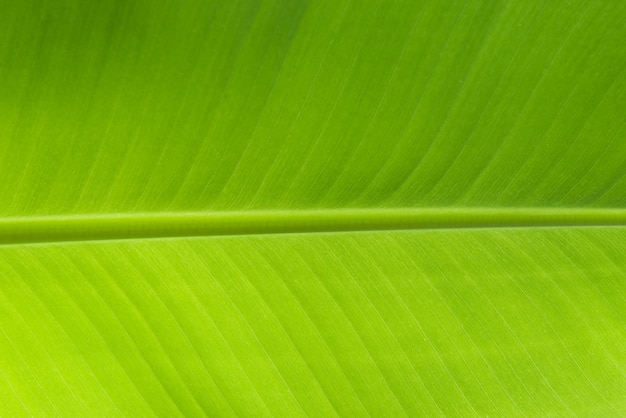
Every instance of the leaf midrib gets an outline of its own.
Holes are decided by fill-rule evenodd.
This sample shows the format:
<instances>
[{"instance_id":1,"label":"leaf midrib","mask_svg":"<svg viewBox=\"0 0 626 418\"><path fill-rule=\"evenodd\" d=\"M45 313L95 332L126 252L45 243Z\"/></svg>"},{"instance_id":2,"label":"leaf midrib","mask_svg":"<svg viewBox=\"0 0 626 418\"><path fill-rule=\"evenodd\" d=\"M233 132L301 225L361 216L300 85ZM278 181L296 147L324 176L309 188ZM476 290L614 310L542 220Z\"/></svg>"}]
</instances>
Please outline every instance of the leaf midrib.
<instances>
[{"instance_id":1,"label":"leaf midrib","mask_svg":"<svg viewBox=\"0 0 626 418\"><path fill-rule=\"evenodd\" d=\"M538 208L420 208L416 209L346 209L207 212L190 212L80 215L0 218L0 244L5 245L25 243L137 239L206 236L274 234L425 229L488 228L578 226L626 226L626 209Z\"/></svg>"}]
</instances>

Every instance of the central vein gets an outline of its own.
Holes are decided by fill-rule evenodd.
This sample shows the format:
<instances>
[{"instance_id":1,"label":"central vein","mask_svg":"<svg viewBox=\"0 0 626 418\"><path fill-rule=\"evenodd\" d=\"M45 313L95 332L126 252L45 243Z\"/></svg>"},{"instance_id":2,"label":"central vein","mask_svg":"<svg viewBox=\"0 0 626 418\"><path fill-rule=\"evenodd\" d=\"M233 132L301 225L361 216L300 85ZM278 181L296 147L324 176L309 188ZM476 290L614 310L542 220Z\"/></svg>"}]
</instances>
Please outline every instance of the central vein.
<instances>
[{"instance_id":1,"label":"central vein","mask_svg":"<svg viewBox=\"0 0 626 418\"><path fill-rule=\"evenodd\" d=\"M159 213L57 216L0 218L0 244L130 239L205 236L360 231L460 228L549 227L556 226L626 226L626 209L547 209L541 208L519 209L467 208L425 208L420 209L365 209L217 212Z\"/></svg>"}]
</instances>

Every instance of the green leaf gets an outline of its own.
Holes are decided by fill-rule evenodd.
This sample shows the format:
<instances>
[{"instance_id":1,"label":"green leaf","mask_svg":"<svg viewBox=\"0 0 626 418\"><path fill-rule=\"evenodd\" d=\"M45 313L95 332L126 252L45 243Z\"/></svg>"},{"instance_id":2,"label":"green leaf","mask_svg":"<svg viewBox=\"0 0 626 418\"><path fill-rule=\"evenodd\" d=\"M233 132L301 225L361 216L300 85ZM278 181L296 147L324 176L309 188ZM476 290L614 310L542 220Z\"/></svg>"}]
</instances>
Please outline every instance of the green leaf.
<instances>
[{"instance_id":1,"label":"green leaf","mask_svg":"<svg viewBox=\"0 0 626 418\"><path fill-rule=\"evenodd\" d=\"M5 416L548 416L622 416L626 414L626 203L626 25L626 3L615 1L256 0L0 1L0 415Z\"/></svg>"}]
</instances>

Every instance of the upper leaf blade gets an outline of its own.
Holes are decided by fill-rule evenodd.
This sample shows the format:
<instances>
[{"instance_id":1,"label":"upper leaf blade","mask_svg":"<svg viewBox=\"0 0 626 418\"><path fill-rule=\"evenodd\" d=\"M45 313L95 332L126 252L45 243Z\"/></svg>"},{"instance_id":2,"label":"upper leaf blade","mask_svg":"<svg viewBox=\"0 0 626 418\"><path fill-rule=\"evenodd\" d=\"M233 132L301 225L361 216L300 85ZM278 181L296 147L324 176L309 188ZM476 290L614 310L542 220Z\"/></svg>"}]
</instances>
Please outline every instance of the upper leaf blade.
<instances>
[{"instance_id":1,"label":"upper leaf blade","mask_svg":"<svg viewBox=\"0 0 626 418\"><path fill-rule=\"evenodd\" d=\"M285 1L141 2L110 1L93 4L69 1L60 2L13 2L4 6L7 18L0 32L2 111L0 151L0 215L12 216L181 211L379 207L499 206L624 207L626 202L624 171L626 86L623 70L626 59L626 7L623 2L405 1Z\"/></svg>"}]
</instances>

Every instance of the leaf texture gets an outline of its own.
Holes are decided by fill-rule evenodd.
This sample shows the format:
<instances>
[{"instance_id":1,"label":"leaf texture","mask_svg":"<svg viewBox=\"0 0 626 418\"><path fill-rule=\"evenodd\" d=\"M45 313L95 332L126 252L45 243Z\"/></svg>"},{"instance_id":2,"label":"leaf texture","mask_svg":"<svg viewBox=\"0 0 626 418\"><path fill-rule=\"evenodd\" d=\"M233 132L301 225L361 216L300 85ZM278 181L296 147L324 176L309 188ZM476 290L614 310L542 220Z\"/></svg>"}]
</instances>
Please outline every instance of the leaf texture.
<instances>
[{"instance_id":1,"label":"leaf texture","mask_svg":"<svg viewBox=\"0 0 626 418\"><path fill-rule=\"evenodd\" d=\"M192 0L0 1L0 416L616 416L626 416L626 123L626 3L618 1L460 0Z\"/></svg>"},{"instance_id":2,"label":"leaf texture","mask_svg":"<svg viewBox=\"0 0 626 418\"><path fill-rule=\"evenodd\" d=\"M289 0L89 2L66 0L60 2L4 1L3 27L0 31L0 88L2 92L0 215L11 216L218 210L466 206L553 207L624 207L626 200L624 175L626 83L623 71L626 63L626 7L620 1L390 1L319 1Z\"/></svg>"},{"instance_id":3,"label":"leaf texture","mask_svg":"<svg viewBox=\"0 0 626 418\"><path fill-rule=\"evenodd\" d=\"M3 311L2 375L3 411L8 415L89 415L93 409L104 415L182 415L326 416L549 415L619 416L626 410L625 287L626 262L622 253L626 243L625 228L557 228L355 233L188 239L6 247L0 249Z\"/></svg>"}]
</instances>

